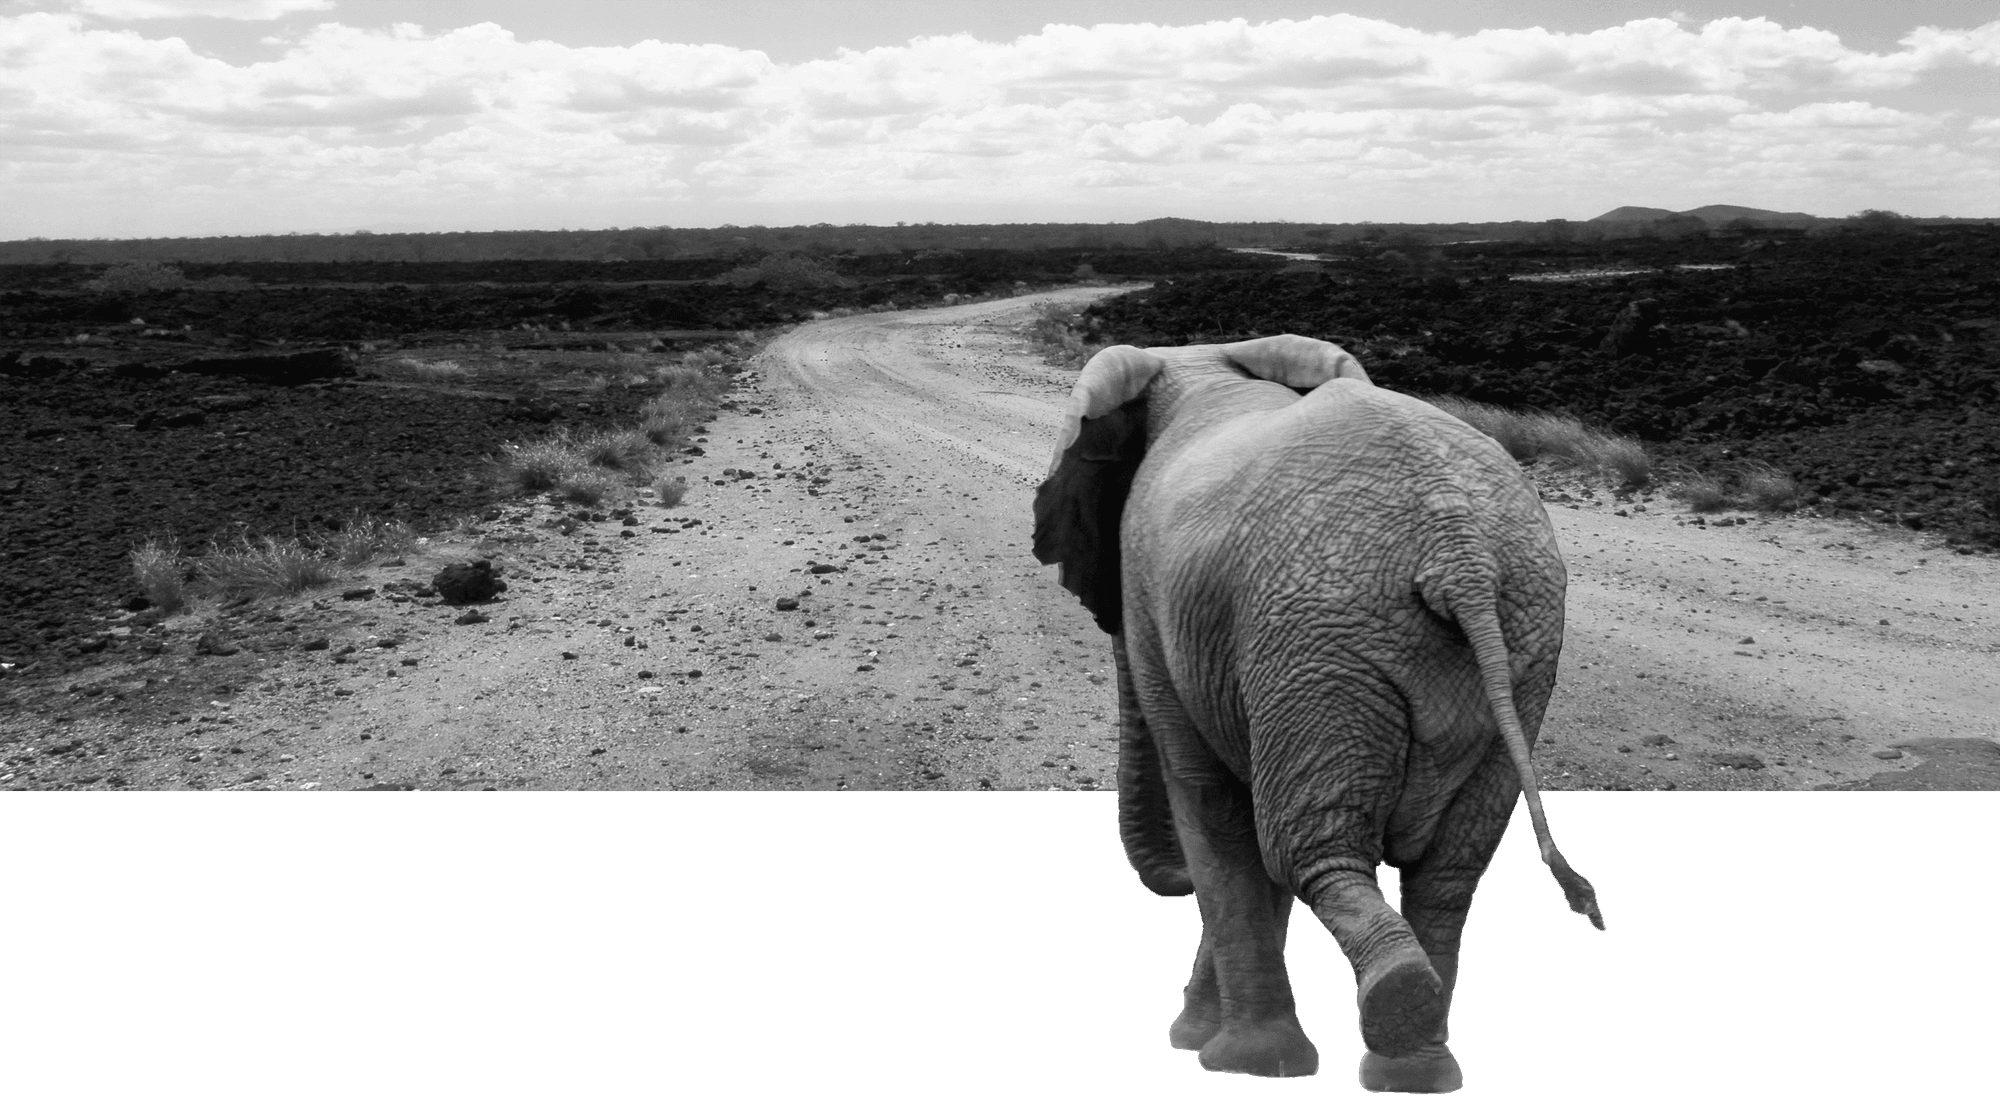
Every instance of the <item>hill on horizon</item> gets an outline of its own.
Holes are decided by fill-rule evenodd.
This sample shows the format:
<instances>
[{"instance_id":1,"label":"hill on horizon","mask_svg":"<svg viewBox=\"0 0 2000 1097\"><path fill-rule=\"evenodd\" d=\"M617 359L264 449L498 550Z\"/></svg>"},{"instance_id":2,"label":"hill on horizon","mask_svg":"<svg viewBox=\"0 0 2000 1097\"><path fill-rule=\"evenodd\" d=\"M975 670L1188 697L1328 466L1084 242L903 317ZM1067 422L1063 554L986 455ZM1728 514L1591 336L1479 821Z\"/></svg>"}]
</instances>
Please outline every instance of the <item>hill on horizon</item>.
<instances>
[{"instance_id":1,"label":"hill on horizon","mask_svg":"<svg viewBox=\"0 0 2000 1097\"><path fill-rule=\"evenodd\" d=\"M1654 221L1675 216L1695 217L1712 226L1723 225L1735 220L1746 220L1756 224L1768 226L1807 227L1822 219L1813 215L1795 212L1781 212L1734 205L1713 204L1682 211L1673 211L1652 207L1622 206L1593 218L1592 222L1626 223Z\"/></svg>"}]
</instances>

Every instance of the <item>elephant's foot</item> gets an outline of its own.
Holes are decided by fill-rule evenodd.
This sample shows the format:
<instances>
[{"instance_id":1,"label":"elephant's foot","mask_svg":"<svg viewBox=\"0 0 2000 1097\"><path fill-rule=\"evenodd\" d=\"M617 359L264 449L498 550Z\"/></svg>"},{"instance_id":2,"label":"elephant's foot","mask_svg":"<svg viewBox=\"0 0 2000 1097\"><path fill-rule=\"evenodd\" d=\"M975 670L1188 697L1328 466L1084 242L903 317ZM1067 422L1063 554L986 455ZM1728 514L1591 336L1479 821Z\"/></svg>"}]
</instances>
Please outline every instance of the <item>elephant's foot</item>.
<instances>
[{"instance_id":1,"label":"elephant's foot","mask_svg":"<svg viewBox=\"0 0 2000 1097\"><path fill-rule=\"evenodd\" d=\"M1170 1028L1170 1045L1181 1050L1201 1050L1221 1029L1221 1024L1210 1011L1199 1010L1192 1003L1177 1017Z\"/></svg>"},{"instance_id":2,"label":"elephant's foot","mask_svg":"<svg viewBox=\"0 0 2000 1097\"><path fill-rule=\"evenodd\" d=\"M1456 1060L1444 1044L1430 1044L1407 1056L1395 1058L1380 1055L1372 1051L1365 1053L1360 1065L1360 1084L1371 1092L1442 1093L1456 1091L1462 1086L1462 1075Z\"/></svg>"},{"instance_id":3,"label":"elephant's foot","mask_svg":"<svg viewBox=\"0 0 2000 1097\"><path fill-rule=\"evenodd\" d=\"M1393 1059L1411 1055L1440 1035L1447 1007L1442 982L1424 952L1413 947L1399 950L1365 972L1358 992L1361 1031L1368 1050Z\"/></svg>"},{"instance_id":4,"label":"elephant's foot","mask_svg":"<svg viewBox=\"0 0 2000 1097\"><path fill-rule=\"evenodd\" d=\"M1241 1023L1222 1026L1200 1049L1199 1062L1206 1070L1272 1077L1294 1077L1316 1074L1318 1067L1318 1052L1293 1015L1253 1024Z\"/></svg>"}]
</instances>

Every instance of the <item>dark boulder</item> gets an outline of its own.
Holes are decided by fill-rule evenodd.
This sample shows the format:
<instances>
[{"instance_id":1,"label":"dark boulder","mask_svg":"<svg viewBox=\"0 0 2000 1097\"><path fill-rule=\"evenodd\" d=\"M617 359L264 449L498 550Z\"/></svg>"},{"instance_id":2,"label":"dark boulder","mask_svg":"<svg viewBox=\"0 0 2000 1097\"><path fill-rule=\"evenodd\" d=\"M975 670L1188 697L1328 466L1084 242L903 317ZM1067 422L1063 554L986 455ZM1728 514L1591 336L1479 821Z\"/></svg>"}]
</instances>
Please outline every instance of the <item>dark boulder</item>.
<instances>
[{"instance_id":1,"label":"dark boulder","mask_svg":"<svg viewBox=\"0 0 2000 1097\"><path fill-rule=\"evenodd\" d=\"M507 589L507 584L497 576L490 561L480 560L465 564L453 564L442 569L432 580L432 586L443 600L451 604L462 604L487 601Z\"/></svg>"}]
</instances>

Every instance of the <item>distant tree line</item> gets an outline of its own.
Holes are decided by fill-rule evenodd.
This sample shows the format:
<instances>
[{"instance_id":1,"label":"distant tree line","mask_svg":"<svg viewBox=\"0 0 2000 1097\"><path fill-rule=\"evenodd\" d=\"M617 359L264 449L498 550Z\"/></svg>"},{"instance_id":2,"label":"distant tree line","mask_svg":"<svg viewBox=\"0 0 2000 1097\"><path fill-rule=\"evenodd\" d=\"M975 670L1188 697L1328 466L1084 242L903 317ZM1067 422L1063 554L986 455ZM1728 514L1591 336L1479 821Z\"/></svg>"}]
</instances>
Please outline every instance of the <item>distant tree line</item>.
<instances>
[{"instance_id":1,"label":"distant tree line","mask_svg":"<svg viewBox=\"0 0 2000 1097\"><path fill-rule=\"evenodd\" d=\"M432 263L526 261L607 263L718 260L752 263L765 256L794 254L817 258L921 255L943 251L1078 249L1103 250L1261 247L1283 250L1311 250L1340 245L1419 247L1474 240L1565 244L1636 236L1674 238L1700 234L1742 235L1776 231L1752 223L1717 225L1679 214L1652 221L1525 221L1429 224L1248 222L1222 223L1167 217L1128 224L944 224L757 226L615 228L596 230L315 234L133 239L32 239L0 242L0 264L107 264L138 261L185 263ZM1881 230L1887 227L1983 222L1987 219L1915 218L1871 209L1849 219L1820 219L1809 231Z\"/></svg>"}]
</instances>

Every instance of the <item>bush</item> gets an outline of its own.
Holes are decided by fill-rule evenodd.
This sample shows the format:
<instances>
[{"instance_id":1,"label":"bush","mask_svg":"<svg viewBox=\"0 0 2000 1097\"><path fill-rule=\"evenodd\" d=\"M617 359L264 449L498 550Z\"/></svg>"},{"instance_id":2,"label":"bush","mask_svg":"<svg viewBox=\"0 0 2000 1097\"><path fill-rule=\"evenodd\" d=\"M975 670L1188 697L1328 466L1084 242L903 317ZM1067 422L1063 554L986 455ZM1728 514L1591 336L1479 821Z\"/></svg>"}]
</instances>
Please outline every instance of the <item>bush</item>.
<instances>
[{"instance_id":1,"label":"bush","mask_svg":"<svg viewBox=\"0 0 2000 1097\"><path fill-rule=\"evenodd\" d=\"M654 480L653 488L662 506L669 507L677 506L684 499L688 486L686 479L678 476L670 479L664 477Z\"/></svg>"},{"instance_id":2,"label":"bush","mask_svg":"<svg viewBox=\"0 0 2000 1097\"><path fill-rule=\"evenodd\" d=\"M187 597L188 563L173 539L149 540L129 553L137 585L154 606L170 613L184 607Z\"/></svg>"},{"instance_id":3,"label":"bush","mask_svg":"<svg viewBox=\"0 0 2000 1097\"><path fill-rule=\"evenodd\" d=\"M189 287L189 281L177 267L150 260L131 260L112 264L97 277L84 283L82 287L93 292L119 294L134 294L175 290Z\"/></svg>"}]
</instances>

